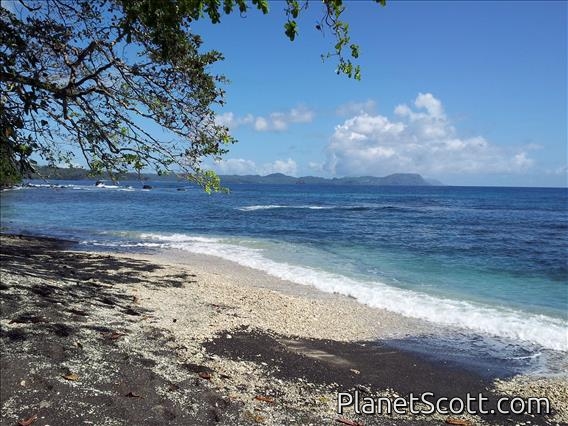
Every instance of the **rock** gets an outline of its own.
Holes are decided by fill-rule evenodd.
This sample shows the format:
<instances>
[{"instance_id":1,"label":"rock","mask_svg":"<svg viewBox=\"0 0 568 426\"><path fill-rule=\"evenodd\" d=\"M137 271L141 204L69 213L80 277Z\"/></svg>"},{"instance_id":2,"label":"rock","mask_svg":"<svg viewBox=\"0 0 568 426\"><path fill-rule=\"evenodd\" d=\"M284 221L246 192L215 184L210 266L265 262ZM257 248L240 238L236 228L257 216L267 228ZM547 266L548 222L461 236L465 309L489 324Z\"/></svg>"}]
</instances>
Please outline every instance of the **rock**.
<instances>
[{"instance_id":1,"label":"rock","mask_svg":"<svg viewBox=\"0 0 568 426\"><path fill-rule=\"evenodd\" d=\"M448 417L445 422L447 424L459 426L472 426L472 423L468 420L467 419Z\"/></svg>"}]
</instances>

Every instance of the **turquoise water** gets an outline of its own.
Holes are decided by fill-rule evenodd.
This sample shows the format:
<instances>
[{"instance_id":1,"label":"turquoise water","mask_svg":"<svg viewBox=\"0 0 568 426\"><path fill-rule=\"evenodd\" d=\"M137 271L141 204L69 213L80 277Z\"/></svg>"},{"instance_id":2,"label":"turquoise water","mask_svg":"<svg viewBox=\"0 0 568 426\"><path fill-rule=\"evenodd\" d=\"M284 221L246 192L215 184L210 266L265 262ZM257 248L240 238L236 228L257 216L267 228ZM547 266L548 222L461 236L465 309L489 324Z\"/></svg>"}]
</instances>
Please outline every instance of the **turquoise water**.
<instances>
[{"instance_id":1,"label":"turquoise water","mask_svg":"<svg viewBox=\"0 0 568 426\"><path fill-rule=\"evenodd\" d=\"M97 188L84 182L58 182L59 188L39 187L1 192L2 227L10 231L69 238L80 242L86 248L174 248L222 257L306 285L350 295L369 305L481 335L514 342L533 352L541 349L568 351L568 190L544 188L410 187L364 187L233 185L231 194L210 196L182 183L155 183L150 191L140 190L141 184L124 182L118 188Z\"/></svg>"}]
</instances>

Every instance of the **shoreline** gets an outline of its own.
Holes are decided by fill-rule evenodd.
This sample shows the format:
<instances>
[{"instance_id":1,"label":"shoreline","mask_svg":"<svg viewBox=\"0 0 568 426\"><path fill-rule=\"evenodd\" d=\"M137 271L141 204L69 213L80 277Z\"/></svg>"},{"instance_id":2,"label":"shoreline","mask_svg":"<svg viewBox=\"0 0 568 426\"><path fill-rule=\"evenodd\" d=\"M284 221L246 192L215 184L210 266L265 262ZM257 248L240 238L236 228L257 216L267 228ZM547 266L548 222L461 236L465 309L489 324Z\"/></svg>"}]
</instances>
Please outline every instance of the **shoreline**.
<instances>
[{"instance_id":1,"label":"shoreline","mask_svg":"<svg viewBox=\"0 0 568 426\"><path fill-rule=\"evenodd\" d=\"M191 263L180 263L169 253L153 254L70 251L62 241L2 235L3 293L2 338L3 350L19 348L23 358L30 356L29 340L34 336L42 341L52 339L54 321L28 321L20 316L33 310L14 291L16 281L23 292L39 299L34 311L56 316L66 300L51 303L43 288L49 283L57 293L67 287L90 292L92 300L77 298L70 309L89 314L85 316L74 314L59 320L57 324L73 329L77 318L88 323L90 315L98 318L96 322L110 325L110 337L102 341L114 351L134 353L142 360L142 370L162 380L168 379L174 391L162 390L156 393L171 404L153 415L174 414L174 424L184 418L196 421L203 412L224 424L334 423L336 392L363 389L374 395L404 395L410 392L433 392L437 395L461 395L477 391L493 395L529 396L530 392L550 396L556 414L552 417L511 416L518 422L530 419L534 425L568 421L568 384L566 378L533 378L522 376L494 383L477 375L451 365L432 361L384 343L384 338L396 336L402 338L420 330L420 322L367 307L345 296L325 294L298 284L293 288L287 283L257 271L204 255L191 255ZM344 417L367 424L441 424L449 416L362 416L350 413ZM16 411L17 401L26 399L25 387L5 376L2 381L17 383L14 389L2 393L2 418L25 416ZM187 398L197 400L211 393L218 399L211 409L187 411ZM508 416L457 416L476 424L502 424ZM87 362L81 375L99 375L98 369ZM126 398L129 403L154 403L147 396ZM50 353L36 369L53 369ZM152 393L148 383L138 381L144 395ZM96 348L101 342L91 336L83 338ZM45 327L37 336L26 328L36 328ZM75 357L85 356L85 342L82 346ZM16 364L17 358L6 357L3 362ZM57 384L81 386L64 379ZM18 267L25 267L29 275L18 274ZM62 355L64 365L73 366L73 362ZM112 350L102 345L99 355ZM30 337L18 340L19 331ZM64 340L80 330L66 336L54 335ZM35 282L42 270L41 283ZM47 406L44 414L52 415ZM123 302L107 304L118 299ZM208 416L204 424L212 422Z\"/></svg>"},{"instance_id":2,"label":"shoreline","mask_svg":"<svg viewBox=\"0 0 568 426\"><path fill-rule=\"evenodd\" d=\"M544 374L541 367L523 364L519 361L507 360L502 357L488 353L491 347L484 347L484 356L463 349L474 336L483 339L483 336L472 331L435 323L423 319L410 317L381 308L366 305L356 298L339 293L325 291L312 286L280 278L260 269L256 269L219 256L191 252L181 249L165 248L147 248L144 252L114 253L120 256L155 262L164 265L175 265L182 268L191 266L194 271L210 277L212 271L215 276L222 276L238 289L251 287L266 296L265 291L279 293L292 298L296 304L302 304L305 299L313 301L327 317L322 323L335 324L335 316L342 317L344 328L331 328L312 323L311 333L283 327L272 327L275 332L310 338L322 338L340 341L358 340L375 341L390 345L395 349L410 353L433 362L464 369L487 379L512 377L518 374L539 377L568 377L564 372L568 369L568 356L555 373L548 370ZM311 324L309 316L297 321L298 324ZM263 328L269 328L275 323L282 323L274 320L269 323L262 323ZM462 348L458 351L447 353L458 345ZM282 304L282 300L275 300L274 304ZM456 334L460 336L461 340L455 341ZM551 351L555 356L559 351ZM517 345L512 340L510 345Z\"/></svg>"}]
</instances>

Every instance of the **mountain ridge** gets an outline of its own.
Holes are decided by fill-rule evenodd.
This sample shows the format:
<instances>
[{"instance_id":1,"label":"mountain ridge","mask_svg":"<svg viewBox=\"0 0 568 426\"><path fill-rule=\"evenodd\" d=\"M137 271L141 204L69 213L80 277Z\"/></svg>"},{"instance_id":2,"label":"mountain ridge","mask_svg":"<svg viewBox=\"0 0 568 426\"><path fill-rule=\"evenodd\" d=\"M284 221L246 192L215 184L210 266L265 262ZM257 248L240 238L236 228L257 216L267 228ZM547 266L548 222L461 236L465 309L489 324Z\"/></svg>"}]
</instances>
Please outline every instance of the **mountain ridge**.
<instances>
[{"instance_id":1,"label":"mountain ridge","mask_svg":"<svg viewBox=\"0 0 568 426\"><path fill-rule=\"evenodd\" d=\"M264 184L309 184L332 185L357 185L380 186L435 186L442 185L441 182L428 180L416 173L396 173L382 177L368 176L332 178L328 178L313 176L294 177L279 173L273 173L265 176L255 175L219 175L223 184L241 184L245 183Z\"/></svg>"},{"instance_id":2,"label":"mountain ridge","mask_svg":"<svg viewBox=\"0 0 568 426\"><path fill-rule=\"evenodd\" d=\"M424 178L419 173L396 173L381 177L374 176L340 177L327 178L315 176L294 177L280 173L272 173L264 176L258 175L220 175L222 185L237 184L270 184L274 185L285 184L291 184L346 185L393 186L443 186L441 182ZM97 180L103 177L89 176L89 170L81 168L52 168L44 166L38 168L39 173L32 176L32 179L45 178L55 180L65 179L70 180ZM160 176L153 174L142 174L128 173L120 177L121 180L166 181L184 180L182 176L171 175Z\"/></svg>"}]
</instances>

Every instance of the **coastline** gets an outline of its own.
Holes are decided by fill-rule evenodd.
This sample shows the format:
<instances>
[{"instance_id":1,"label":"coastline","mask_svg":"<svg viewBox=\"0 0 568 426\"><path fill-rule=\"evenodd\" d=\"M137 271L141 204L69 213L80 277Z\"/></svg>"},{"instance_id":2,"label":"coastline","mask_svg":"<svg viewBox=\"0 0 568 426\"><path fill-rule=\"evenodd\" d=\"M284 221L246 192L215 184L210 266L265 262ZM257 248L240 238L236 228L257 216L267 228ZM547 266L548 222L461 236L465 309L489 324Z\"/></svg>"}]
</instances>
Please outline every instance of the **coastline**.
<instances>
[{"instance_id":1,"label":"coastline","mask_svg":"<svg viewBox=\"0 0 568 426\"><path fill-rule=\"evenodd\" d=\"M108 424L120 423L121 413L141 425L169 418L169 424L203 423L238 424L332 424L340 417L367 424L441 424L454 415L421 415L363 416L351 412L339 417L336 412L337 392L364 389L368 394L390 396L431 391L437 395L460 396L468 392L521 396L538 395L549 396L555 412L554 416L456 416L473 424L502 424L511 417L518 423L530 420L534 425L568 422L568 384L566 378L532 378L523 376L494 383L481 376L386 345L383 339L402 338L421 331L422 322L369 308L345 296L324 293L277 279L262 272L204 255L190 255L172 252L153 254L71 252L62 241L2 235L2 341L3 383L12 384L2 391L2 424L12 424L34 411L41 413L48 425L52 416L82 412L100 420L102 411L85 410L93 394L112 401L118 412L108 411ZM34 375L43 370L53 376L45 395L31 394L21 360L29 360ZM58 413L50 400L54 387L65 395L76 392L77 403ZM126 353L135 355L136 376L136 390L125 385L129 369L117 361ZM107 381L95 360L103 360L115 376ZM33 342L53 342L54 348L40 349ZM68 380L60 376L72 373L89 380ZM143 404L150 405L146 418L139 418ZM59 374L62 368L73 371Z\"/></svg>"}]
</instances>

